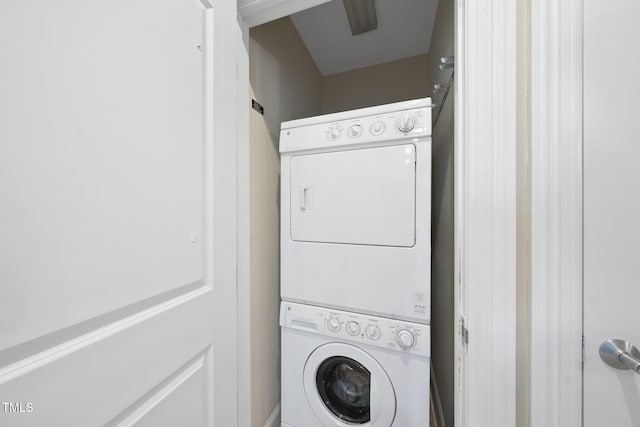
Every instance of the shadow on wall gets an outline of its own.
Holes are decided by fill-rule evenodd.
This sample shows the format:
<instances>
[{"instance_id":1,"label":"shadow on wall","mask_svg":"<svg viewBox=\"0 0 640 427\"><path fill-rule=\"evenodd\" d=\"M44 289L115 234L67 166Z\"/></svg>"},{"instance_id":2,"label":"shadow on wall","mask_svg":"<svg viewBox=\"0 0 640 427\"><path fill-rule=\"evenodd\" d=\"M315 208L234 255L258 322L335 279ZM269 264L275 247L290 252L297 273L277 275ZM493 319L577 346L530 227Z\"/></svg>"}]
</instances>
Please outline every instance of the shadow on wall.
<instances>
[{"instance_id":1,"label":"shadow on wall","mask_svg":"<svg viewBox=\"0 0 640 427\"><path fill-rule=\"evenodd\" d=\"M250 77L252 89L257 100L265 109L264 119L270 134L277 145L281 122L321 114L321 95L322 77L290 19L286 17L255 28L251 29L250 60Z\"/></svg>"},{"instance_id":2,"label":"shadow on wall","mask_svg":"<svg viewBox=\"0 0 640 427\"><path fill-rule=\"evenodd\" d=\"M272 420L280 400L280 330L279 326L280 276L279 242L280 232L280 171L279 142L280 122L320 114L321 77L312 59L289 18L284 18L250 30L250 76L251 96L264 107L264 116L252 109L248 100L250 111L250 271L251 359L251 426L263 427L266 420Z\"/></svg>"},{"instance_id":3,"label":"shadow on wall","mask_svg":"<svg viewBox=\"0 0 640 427\"><path fill-rule=\"evenodd\" d=\"M433 95L433 101L441 109L432 137L433 145L432 246L432 362L441 400L446 426L454 426L455 360L454 340L456 335L454 301L454 169L454 88L452 87L444 104L442 104L442 95ZM454 16L455 0L440 0L429 52L429 69L433 83L448 83L452 73L451 69L440 71L439 66L441 57L454 55L455 49L454 41L455 27Z\"/></svg>"}]
</instances>

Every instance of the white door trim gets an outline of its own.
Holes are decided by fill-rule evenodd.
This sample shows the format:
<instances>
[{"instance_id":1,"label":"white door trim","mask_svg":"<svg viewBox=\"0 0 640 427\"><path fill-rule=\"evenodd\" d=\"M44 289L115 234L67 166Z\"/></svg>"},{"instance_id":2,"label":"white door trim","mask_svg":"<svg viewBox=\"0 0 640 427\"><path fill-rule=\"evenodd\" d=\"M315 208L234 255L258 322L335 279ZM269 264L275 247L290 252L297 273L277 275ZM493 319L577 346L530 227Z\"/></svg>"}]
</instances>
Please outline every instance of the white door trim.
<instances>
[{"instance_id":1,"label":"white door trim","mask_svg":"<svg viewBox=\"0 0 640 427\"><path fill-rule=\"evenodd\" d=\"M237 61L237 44L230 42L240 32L237 28L237 0L212 0L213 8L213 34L208 37L213 38L213 76L209 75L212 80L213 89L212 110L213 116L211 161L212 167L211 174L208 178L212 185L208 191L212 192L211 204L208 208L212 216L212 233L208 256L213 258L212 275L216 296L226 302L226 310L216 313L215 335L225 343L234 343L231 348L216 354L216 370L210 373L214 380L228 385L226 388L214 387L214 401L227 403L224 407L216 407L213 415L214 425L237 425L239 414L245 412L242 397L238 392L239 376L243 369L242 360L238 358L241 348L238 343L238 330L241 314L244 308L237 292L239 255L238 190L237 176L238 154L235 143L238 134L236 127L227 125L238 123L237 109L233 108L237 95L238 79L235 65Z\"/></svg>"},{"instance_id":2,"label":"white door trim","mask_svg":"<svg viewBox=\"0 0 640 427\"><path fill-rule=\"evenodd\" d=\"M467 129L467 108L466 104L467 92L466 46L467 22L467 14L463 2L459 2L454 12L455 16L456 33L455 38L456 81L454 87L454 240L454 321L458 323L454 329L457 333L454 342L455 366L454 413L454 421L455 427L467 427L467 394L466 390L467 378L467 349L464 334L464 329L467 325L463 320L467 313L466 272L466 191L466 152L464 148L468 140Z\"/></svg>"},{"instance_id":3,"label":"white door trim","mask_svg":"<svg viewBox=\"0 0 640 427\"><path fill-rule=\"evenodd\" d=\"M237 70L237 142L236 146L237 176L236 180L237 190L237 247L238 251L237 270L237 286L238 309L237 313L238 363L238 402L243 402L243 408L238 407L238 427L251 426L251 411L245 408L251 408L251 326L250 309L251 303L250 280L250 156L249 143L250 139L249 126L249 101L250 97L249 76L249 27L238 14L239 34L237 44L236 66Z\"/></svg>"},{"instance_id":4,"label":"white door trim","mask_svg":"<svg viewBox=\"0 0 640 427\"><path fill-rule=\"evenodd\" d=\"M516 3L510 0L487 0L481 1L458 2L456 69L456 252L457 314L466 317L469 341L465 347L458 338L456 345L458 358L456 404L456 426L515 426L516 354L516 130Z\"/></svg>"},{"instance_id":5,"label":"white door trim","mask_svg":"<svg viewBox=\"0 0 640 427\"><path fill-rule=\"evenodd\" d=\"M456 121L455 162L456 197L456 317L466 315L470 336L469 346L456 339L457 368L456 373L456 426L482 426L509 427L515 425L515 370L516 338L515 334L516 194L516 4L509 0L486 0L482 2L466 2L458 0L456 46ZM247 42L249 28L325 2L321 0L292 1L257 0L240 7L239 17L242 36ZM238 172L239 176L238 199L239 206L249 207L248 175L249 171L248 132L238 132ZM239 249L238 295L249 295L248 252ZM241 59L237 64L239 77L238 92L240 106L249 99L248 61ZM243 375L241 363L239 400L250 404L250 379ZM248 333L248 311L239 310L239 336ZM248 123L249 108L238 109L238 128ZM238 209L238 225L247 224L248 211ZM238 243L240 248L248 244L248 236L241 236ZM291 10L280 6L295 3L297 7ZM256 10L249 14L249 5Z\"/></svg>"},{"instance_id":6,"label":"white door trim","mask_svg":"<svg viewBox=\"0 0 640 427\"><path fill-rule=\"evenodd\" d=\"M531 426L582 426L582 10L583 0L556 1L550 0L531 1L531 56L532 72L531 95L532 235L531 328Z\"/></svg>"}]
</instances>

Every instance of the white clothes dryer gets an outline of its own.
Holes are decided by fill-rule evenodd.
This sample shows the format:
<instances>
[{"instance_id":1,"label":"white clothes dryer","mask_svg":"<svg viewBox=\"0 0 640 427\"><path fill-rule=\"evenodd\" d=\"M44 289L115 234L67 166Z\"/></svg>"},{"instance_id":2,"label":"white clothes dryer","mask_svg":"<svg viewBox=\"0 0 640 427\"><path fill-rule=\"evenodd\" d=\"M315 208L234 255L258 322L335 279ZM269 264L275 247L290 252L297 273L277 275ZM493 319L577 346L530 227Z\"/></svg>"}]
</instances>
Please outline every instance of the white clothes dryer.
<instances>
[{"instance_id":1,"label":"white clothes dryer","mask_svg":"<svg viewBox=\"0 0 640 427\"><path fill-rule=\"evenodd\" d=\"M407 322L282 301L280 317L282 332L282 365L281 422L283 427L429 427L430 338L428 325Z\"/></svg>"},{"instance_id":2,"label":"white clothes dryer","mask_svg":"<svg viewBox=\"0 0 640 427\"><path fill-rule=\"evenodd\" d=\"M282 123L280 140L281 170L281 299L425 323L430 322L431 198L431 100L427 98L297 120Z\"/></svg>"}]
</instances>

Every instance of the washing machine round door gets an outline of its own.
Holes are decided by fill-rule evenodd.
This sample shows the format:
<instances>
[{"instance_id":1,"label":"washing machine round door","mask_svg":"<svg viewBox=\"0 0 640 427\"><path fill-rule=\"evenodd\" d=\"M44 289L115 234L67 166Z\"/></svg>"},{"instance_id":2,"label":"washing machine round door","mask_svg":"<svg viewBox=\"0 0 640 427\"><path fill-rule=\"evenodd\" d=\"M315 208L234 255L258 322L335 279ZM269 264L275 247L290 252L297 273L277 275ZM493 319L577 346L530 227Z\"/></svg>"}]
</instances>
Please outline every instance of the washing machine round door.
<instances>
[{"instance_id":1,"label":"washing machine round door","mask_svg":"<svg viewBox=\"0 0 640 427\"><path fill-rule=\"evenodd\" d=\"M351 427L355 426L390 427L395 417L396 407L396 398L392 383L382 366L367 352L352 345L341 343L330 343L319 347L310 354L304 369L304 389L310 406L320 421L327 427Z\"/></svg>"}]
</instances>

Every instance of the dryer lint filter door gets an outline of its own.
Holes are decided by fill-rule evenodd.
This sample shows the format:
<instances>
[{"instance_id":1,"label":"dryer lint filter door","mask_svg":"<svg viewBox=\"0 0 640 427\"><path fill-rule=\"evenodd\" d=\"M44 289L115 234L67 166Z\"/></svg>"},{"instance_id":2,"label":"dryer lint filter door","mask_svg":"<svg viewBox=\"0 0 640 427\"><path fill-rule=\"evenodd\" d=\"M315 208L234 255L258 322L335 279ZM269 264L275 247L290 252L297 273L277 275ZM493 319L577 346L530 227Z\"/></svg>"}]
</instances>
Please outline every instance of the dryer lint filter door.
<instances>
[{"instance_id":1,"label":"dryer lint filter door","mask_svg":"<svg viewBox=\"0 0 640 427\"><path fill-rule=\"evenodd\" d=\"M415 245L415 200L416 150L413 144L295 156L291 158L290 196L291 204L291 239L295 241L409 247Z\"/></svg>"}]
</instances>

